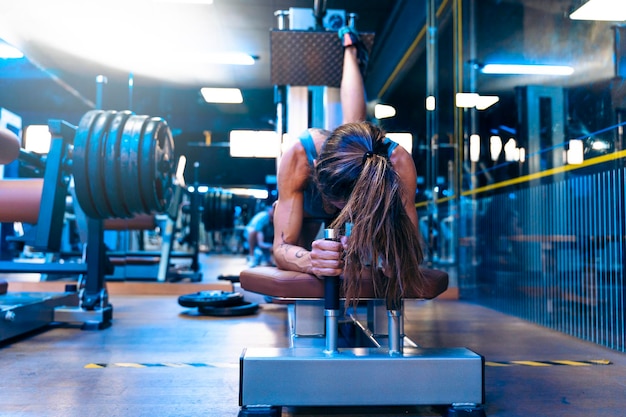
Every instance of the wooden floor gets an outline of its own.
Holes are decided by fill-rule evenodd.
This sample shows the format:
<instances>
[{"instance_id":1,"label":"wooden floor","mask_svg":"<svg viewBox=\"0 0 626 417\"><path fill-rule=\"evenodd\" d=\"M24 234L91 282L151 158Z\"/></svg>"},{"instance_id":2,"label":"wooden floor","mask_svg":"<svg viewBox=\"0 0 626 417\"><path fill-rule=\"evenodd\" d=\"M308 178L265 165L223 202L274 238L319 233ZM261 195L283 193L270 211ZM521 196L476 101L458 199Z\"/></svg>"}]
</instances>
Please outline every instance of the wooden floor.
<instances>
[{"instance_id":1,"label":"wooden floor","mask_svg":"<svg viewBox=\"0 0 626 417\"><path fill-rule=\"evenodd\" d=\"M258 314L240 317L206 317L177 304L177 294L138 294L136 289L133 295L118 291L110 296L114 311L113 325L106 330L89 331L63 326L55 327L0 345L0 416L65 416L69 417L152 416L158 417L175 416L236 416L238 412L239 355L245 347L286 347L286 311L284 306L264 303L263 297L245 292L245 300L262 303ZM485 370L487 417L582 416L626 416L626 355L597 346L464 301L444 299L407 303L405 314L405 330L408 336L424 347L465 346L483 355L488 363ZM358 416L367 415L390 416L432 416L439 415L427 407L403 409L362 408L354 409L283 409L283 416ZM245 259L237 256L208 255L202 257L205 283L215 283L218 274L230 275L245 267ZM351 375L335 375L348 383ZM574 361L556 364L549 361ZM412 381L397 381L408 385Z\"/></svg>"}]
</instances>

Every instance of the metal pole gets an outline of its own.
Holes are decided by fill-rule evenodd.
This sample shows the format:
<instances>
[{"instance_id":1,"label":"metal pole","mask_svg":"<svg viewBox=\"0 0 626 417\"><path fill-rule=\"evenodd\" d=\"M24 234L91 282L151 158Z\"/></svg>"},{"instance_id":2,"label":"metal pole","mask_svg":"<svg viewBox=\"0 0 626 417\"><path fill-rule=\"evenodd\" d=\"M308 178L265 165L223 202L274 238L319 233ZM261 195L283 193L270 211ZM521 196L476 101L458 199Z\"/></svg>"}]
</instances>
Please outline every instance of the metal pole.
<instances>
[{"instance_id":1,"label":"metal pole","mask_svg":"<svg viewBox=\"0 0 626 417\"><path fill-rule=\"evenodd\" d=\"M389 355L398 355L402 353L402 347L400 343L401 337L401 322L402 316L401 309L396 310L387 310L388 320L388 328L389 350Z\"/></svg>"},{"instance_id":2,"label":"metal pole","mask_svg":"<svg viewBox=\"0 0 626 417\"><path fill-rule=\"evenodd\" d=\"M288 10L278 10L274 12L274 16L278 17L277 18L277 28L280 30L285 30L286 28L286 18L289 14Z\"/></svg>"},{"instance_id":3,"label":"metal pole","mask_svg":"<svg viewBox=\"0 0 626 417\"><path fill-rule=\"evenodd\" d=\"M434 108L427 110L426 130L429 153L427 160L427 187L431 192L431 201L429 213L429 235L427 239L429 243L432 255L431 261L437 259L437 252L434 239L436 227L436 211L437 183L438 165L437 161L438 155L438 79L437 69L438 67L437 54L437 19L436 15L437 5L437 0L429 0L426 5L427 9L427 37L426 46L427 70L426 77L427 81L426 92L428 97L432 97L434 102Z\"/></svg>"},{"instance_id":4,"label":"metal pole","mask_svg":"<svg viewBox=\"0 0 626 417\"><path fill-rule=\"evenodd\" d=\"M104 86L107 82L107 77L102 75L98 75L96 78L96 110L100 110L103 109L103 94Z\"/></svg>"},{"instance_id":5,"label":"metal pole","mask_svg":"<svg viewBox=\"0 0 626 417\"><path fill-rule=\"evenodd\" d=\"M316 30L324 30L323 21L324 16L325 18L326 12L326 0L314 0L314 14L316 25Z\"/></svg>"},{"instance_id":6,"label":"metal pole","mask_svg":"<svg viewBox=\"0 0 626 417\"><path fill-rule=\"evenodd\" d=\"M338 342L338 318L340 310L340 301L339 296L340 280L340 276L326 276L324 279L325 301L325 320L326 326L325 333L326 337L325 340L326 344L324 352L327 353L332 353L337 352ZM335 229L324 229L324 238L328 240L339 240Z\"/></svg>"},{"instance_id":7,"label":"metal pole","mask_svg":"<svg viewBox=\"0 0 626 417\"><path fill-rule=\"evenodd\" d=\"M129 102L128 106L128 110L132 110L133 106L133 99L134 81L134 77L133 73L129 73L128 80L128 102Z\"/></svg>"}]
</instances>

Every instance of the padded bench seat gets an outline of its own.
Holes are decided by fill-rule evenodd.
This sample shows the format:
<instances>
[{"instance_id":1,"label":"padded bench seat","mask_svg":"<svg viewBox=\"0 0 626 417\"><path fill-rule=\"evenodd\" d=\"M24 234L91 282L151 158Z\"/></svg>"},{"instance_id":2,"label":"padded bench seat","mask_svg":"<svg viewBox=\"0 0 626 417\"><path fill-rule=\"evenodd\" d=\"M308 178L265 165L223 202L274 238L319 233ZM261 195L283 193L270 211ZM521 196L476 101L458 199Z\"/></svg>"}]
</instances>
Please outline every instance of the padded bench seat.
<instances>
[{"instance_id":1,"label":"padded bench seat","mask_svg":"<svg viewBox=\"0 0 626 417\"><path fill-rule=\"evenodd\" d=\"M299 272L281 270L275 267L256 267L244 270L240 274L240 283L242 288L249 291L273 297L289 299L324 298L324 281L313 275ZM449 278L447 272L421 267L429 287L427 296L416 294L407 294L404 298L421 298L432 299L447 290ZM363 278L359 299L375 298L371 278Z\"/></svg>"}]
</instances>

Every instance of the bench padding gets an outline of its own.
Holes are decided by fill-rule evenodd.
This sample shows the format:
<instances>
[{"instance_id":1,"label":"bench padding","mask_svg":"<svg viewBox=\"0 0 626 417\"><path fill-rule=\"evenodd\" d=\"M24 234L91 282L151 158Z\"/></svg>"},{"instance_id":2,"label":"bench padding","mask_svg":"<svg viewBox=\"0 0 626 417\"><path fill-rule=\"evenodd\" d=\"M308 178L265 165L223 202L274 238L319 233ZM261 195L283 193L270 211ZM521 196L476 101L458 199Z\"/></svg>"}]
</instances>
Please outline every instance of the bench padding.
<instances>
[{"instance_id":1,"label":"bench padding","mask_svg":"<svg viewBox=\"0 0 626 417\"><path fill-rule=\"evenodd\" d=\"M21 222L35 224L38 220L40 206L43 189L43 179L35 178L37 179L8 179L0 180L0 222L12 223L15 222Z\"/></svg>"},{"instance_id":2,"label":"bench padding","mask_svg":"<svg viewBox=\"0 0 626 417\"><path fill-rule=\"evenodd\" d=\"M241 271L240 276L241 289L273 297L292 299L305 298L324 298L323 280L309 274L298 272L281 270L275 267L257 267ZM415 294L407 294L404 298L424 298L429 299L434 298L446 290L448 286L448 274L444 271L422 268L427 284L427 290L425 295ZM359 299L375 298L372 282L371 278L363 278Z\"/></svg>"}]
</instances>

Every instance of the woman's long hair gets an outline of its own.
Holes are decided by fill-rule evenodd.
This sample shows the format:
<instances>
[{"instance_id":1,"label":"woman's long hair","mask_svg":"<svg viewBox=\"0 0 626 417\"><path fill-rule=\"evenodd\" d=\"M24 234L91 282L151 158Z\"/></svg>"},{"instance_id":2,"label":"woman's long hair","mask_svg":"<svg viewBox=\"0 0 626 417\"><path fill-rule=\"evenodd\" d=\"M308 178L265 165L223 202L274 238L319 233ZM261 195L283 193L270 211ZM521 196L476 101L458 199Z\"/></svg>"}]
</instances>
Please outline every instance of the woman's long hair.
<instances>
[{"instance_id":1,"label":"woman's long hair","mask_svg":"<svg viewBox=\"0 0 626 417\"><path fill-rule=\"evenodd\" d=\"M399 300L407 293L422 294L424 287L424 280L419 268L423 255L416 227L405 212L399 178L389 159L388 145L384 145L385 134L381 129L369 122L343 124L333 132L322 147L314 172L314 178L325 202L346 204L329 227L341 230L346 223L351 223L352 227L345 258L343 286L346 299L353 303L357 303L360 290L360 276L372 276L375 295L386 299L388 307L397 309Z\"/></svg>"}]
</instances>

